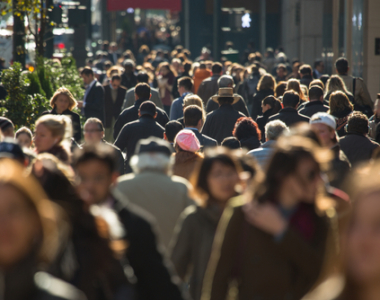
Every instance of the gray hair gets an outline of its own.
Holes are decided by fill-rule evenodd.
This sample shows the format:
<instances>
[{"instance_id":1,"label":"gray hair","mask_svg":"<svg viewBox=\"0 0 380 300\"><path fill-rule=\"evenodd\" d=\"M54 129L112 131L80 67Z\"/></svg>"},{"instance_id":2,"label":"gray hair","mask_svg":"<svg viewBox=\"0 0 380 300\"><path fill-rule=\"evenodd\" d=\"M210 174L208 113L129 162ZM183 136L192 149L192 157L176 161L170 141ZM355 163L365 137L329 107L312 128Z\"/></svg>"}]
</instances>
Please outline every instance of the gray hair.
<instances>
[{"instance_id":1,"label":"gray hair","mask_svg":"<svg viewBox=\"0 0 380 300\"><path fill-rule=\"evenodd\" d=\"M167 174L167 175L171 175L172 167L174 163L174 159L173 156L168 156L162 153L148 152L140 154L131 156L130 165L134 173L137 174L141 173L145 171L154 171Z\"/></svg>"},{"instance_id":2,"label":"gray hair","mask_svg":"<svg viewBox=\"0 0 380 300\"><path fill-rule=\"evenodd\" d=\"M233 87L234 85L234 81L232 76L228 75L222 75L218 80L218 87L221 88Z\"/></svg>"},{"instance_id":3,"label":"gray hair","mask_svg":"<svg viewBox=\"0 0 380 300\"><path fill-rule=\"evenodd\" d=\"M287 127L285 123L279 120L273 120L275 121L268 122L265 126L265 134L267 139L270 140L277 140L283 133L288 132L289 132L289 128Z\"/></svg>"}]
</instances>

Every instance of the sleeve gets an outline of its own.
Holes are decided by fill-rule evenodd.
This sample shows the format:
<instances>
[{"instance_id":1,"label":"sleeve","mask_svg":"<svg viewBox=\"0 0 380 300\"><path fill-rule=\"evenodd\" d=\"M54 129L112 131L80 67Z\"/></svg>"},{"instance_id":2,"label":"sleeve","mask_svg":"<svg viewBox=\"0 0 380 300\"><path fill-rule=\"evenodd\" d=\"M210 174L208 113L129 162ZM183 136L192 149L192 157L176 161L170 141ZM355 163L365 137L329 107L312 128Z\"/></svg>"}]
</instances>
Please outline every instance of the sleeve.
<instances>
[{"instance_id":1,"label":"sleeve","mask_svg":"<svg viewBox=\"0 0 380 300\"><path fill-rule=\"evenodd\" d=\"M123 110L132 106L133 105L134 105L135 98L134 97L134 93L132 92L128 92L127 90L126 94L122 109Z\"/></svg>"},{"instance_id":2,"label":"sleeve","mask_svg":"<svg viewBox=\"0 0 380 300\"><path fill-rule=\"evenodd\" d=\"M114 145L120 149L123 153L127 146L128 134L128 129L127 125L124 125L124 126L117 137L115 142Z\"/></svg>"},{"instance_id":3,"label":"sleeve","mask_svg":"<svg viewBox=\"0 0 380 300\"><path fill-rule=\"evenodd\" d=\"M218 104L213 101L211 97L207 102L206 108L206 112L209 113L215 110L216 108L217 110Z\"/></svg>"},{"instance_id":4,"label":"sleeve","mask_svg":"<svg viewBox=\"0 0 380 300\"><path fill-rule=\"evenodd\" d=\"M123 121L123 111L119 116L115 122L113 130L113 136L115 140L116 140L123 126L125 125Z\"/></svg>"},{"instance_id":5,"label":"sleeve","mask_svg":"<svg viewBox=\"0 0 380 300\"><path fill-rule=\"evenodd\" d=\"M239 103L239 111L246 116L249 117L250 115L248 111L248 109L243 99L241 97L238 103Z\"/></svg>"},{"instance_id":6,"label":"sleeve","mask_svg":"<svg viewBox=\"0 0 380 300\"><path fill-rule=\"evenodd\" d=\"M205 99L205 85L203 81L198 88L197 95L202 99L203 103L207 103L205 102L209 99Z\"/></svg>"},{"instance_id":7,"label":"sleeve","mask_svg":"<svg viewBox=\"0 0 380 300\"><path fill-rule=\"evenodd\" d=\"M211 137L210 133L211 127L211 121L209 117L206 117L206 120L203 126L201 133L210 137Z\"/></svg>"},{"instance_id":8,"label":"sleeve","mask_svg":"<svg viewBox=\"0 0 380 300\"><path fill-rule=\"evenodd\" d=\"M178 99L176 100L172 103L172 106L170 112L170 120L176 120L181 117L181 116L179 112L180 107L179 106L180 103Z\"/></svg>"},{"instance_id":9,"label":"sleeve","mask_svg":"<svg viewBox=\"0 0 380 300\"><path fill-rule=\"evenodd\" d=\"M124 158L121 151L120 150L120 149L115 150L117 151L118 163L118 169L120 176L125 174L124 162Z\"/></svg>"}]
</instances>

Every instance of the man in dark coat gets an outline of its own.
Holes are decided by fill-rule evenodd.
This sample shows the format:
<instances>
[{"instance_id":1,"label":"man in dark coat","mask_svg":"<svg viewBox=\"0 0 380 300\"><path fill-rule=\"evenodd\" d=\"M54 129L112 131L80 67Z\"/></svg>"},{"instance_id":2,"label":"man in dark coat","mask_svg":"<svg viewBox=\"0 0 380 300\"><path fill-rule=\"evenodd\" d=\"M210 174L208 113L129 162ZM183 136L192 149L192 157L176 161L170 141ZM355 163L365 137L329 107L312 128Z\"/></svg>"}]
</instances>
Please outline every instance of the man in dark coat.
<instances>
[{"instance_id":1,"label":"man in dark coat","mask_svg":"<svg viewBox=\"0 0 380 300\"><path fill-rule=\"evenodd\" d=\"M189 105L191 106L186 107L184 111L184 117L185 129L188 129L194 132L195 135L198 139L201 145L202 150L207 147L214 147L218 146L218 144L216 140L211 138L206 135L200 133L201 128L202 130L203 122L203 114L202 110L199 106L193 105Z\"/></svg>"},{"instance_id":2,"label":"man in dark coat","mask_svg":"<svg viewBox=\"0 0 380 300\"><path fill-rule=\"evenodd\" d=\"M126 170L128 173L132 171L129 165L129 161L135 151L136 146L139 140L148 138L152 136L157 137L163 139L165 129L161 125L156 122L157 112L156 107L154 103L150 101L146 101L141 104L139 111L139 119L124 125L117 138L114 145L127 154L126 161Z\"/></svg>"},{"instance_id":3,"label":"man in dark coat","mask_svg":"<svg viewBox=\"0 0 380 300\"><path fill-rule=\"evenodd\" d=\"M135 88L135 98L136 100L134 106L128 108L122 111L115 123L113 135L116 141L116 139L124 125L131 122L138 120L139 116L138 111L142 103L149 100L151 96L151 90L150 86L146 83L139 83ZM165 111L161 109L156 107L157 113L156 123L159 123L163 128L169 120L169 119Z\"/></svg>"},{"instance_id":4,"label":"man in dark coat","mask_svg":"<svg viewBox=\"0 0 380 300\"><path fill-rule=\"evenodd\" d=\"M82 108L82 112L83 112L86 119L94 117L100 119L103 123L105 119L104 106L104 89L102 85L94 78L94 74L91 68L85 67L81 73L84 83L87 87L83 100L84 101L78 101L78 107Z\"/></svg>"},{"instance_id":5,"label":"man in dark coat","mask_svg":"<svg viewBox=\"0 0 380 300\"><path fill-rule=\"evenodd\" d=\"M339 143L342 150L345 154L353 166L370 160L374 151L380 146L378 143L372 141L368 138L369 124L367 116L360 112L355 112L349 116L346 129L347 131L347 135L339 139Z\"/></svg>"},{"instance_id":6,"label":"man in dark coat","mask_svg":"<svg viewBox=\"0 0 380 300\"><path fill-rule=\"evenodd\" d=\"M122 78L122 85L127 88L127 90L133 87L137 84L137 79L135 73L134 75L135 64L132 59L127 59L123 62L124 72L121 76Z\"/></svg>"},{"instance_id":7,"label":"man in dark coat","mask_svg":"<svg viewBox=\"0 0 380 300\"><path fill-rule=\"evenodd\" d=\"M268 122L269 117L274 116L276 107L275 106L277 102L280 107L280 101L275 98L274 96L270 95L268 96L262 100L261 108L263 113L262 115L257 117L256 122L259 127L261 134L262 137L261 142L265 143L266 141L265 126Z\"/></svg>"},{"instance_id":8,"label":"man in dark coat","mask_svg":"<svg viewBox=\"0 0 380 300\"><path fill-rule=\"evenodd\" d=\"M202 130L202 134L206 135L216 140L220 145L224 139L224 138L232 136L232 132L234 128L236 121L241 117L245 117L245 115L237 111L233 108L233 104L239 100L239 97L233 94L233 88L220 88L217 96L212 97L213 101L217 101L219 104L219 108L212 112L207 115L205 123Z\"/></svg>"},{"instance_id":9,"label":"man in dark coat","mask_svg":"<svg viewBox=\"0 0 380 300\"><path fill-rule=\"evenodd\" d=\"M289 127L297 123L302 122L309 122L310 118L306 116L299 114L297 110L297 107L299 104L300 99L298 93L297 93L293 91L287 91L283 96L283 104L284 108L277 114L272 116L268 119L268 122L275 120L280 120L282 121Z\"/></svg>"},{"instance_id":10,"label":"man in dark coat","mask_svg":"<svg viewBox=\"0 0 380 300\"><path fill-rule=\"evenodd\" d=\"M324 105L323 94L323 90L321 87L317 86L312 86L309 91L309 102L306 102L302 109L299 110L299 113L306 116L310 118L315 114L319 112L326 112L330 109L329 108L328 106Z\"/></svg>"},{"instance_id":11,"label":"man in dark coat","mask_svg":"<svg viewBox=\"0 0 380 300\"><path fill-rule=\"evenodd\" d=\"M234 94L234 97L238 97L239 98L235 103L234 101L233 107L235 110L240 112L246 116L250 116L249 115L248 109L244 101L243 97L237 94ZM218 85L219 89L222 88L234 88L234 82L232 77L228 75L222 75L218 80ZM213 101L212 97L210 97L207 103L206 112L209 113L217 109L218 109L219 106L217 102ZM215 96L218 94L214 95Z\"/></svg>"},{"instance_id":12,"label":"man in dark coat","mask_svg":"<svg viewBox=\"0 0 380 300\"><path fill-rule=\"evenodd\" d=\"M108 207L115 211L120 221L121 229L120 238L126 242L127 246L127 250L123 255L121 262L128 261L134 272L137 282L136 284L137 300L151 300L168 299L179 300L184 299L177 284L174 283L174 277L171 272L170 264L165 261L163 256L158 249L157 242L157 238L152 223L154 218L143 210L128 202L122 194L116 191L112 192L111 189L116 183L118 176L115 156L113 151L103 145L99 144L86 146L81 150L76 153L74 160L74 166L79 182L77 189L80 195L86 195L84 200L88 206L94 204Z\"/></svg>"},{"instance_id":13,"label":"man in dark coat","mask_svg":"<svg viewBox=\"0 0 380 300\"><path fill-rule=\"evenodd\" d=\"M299 71L301 79L300 78L300 83L306 86L307 87L309 87L310 83L314 80L313 75L313 71L310 65L305 64L300 67Z\"/></svg>"},{"instance_id":14,"label":"man in dark coat","mask_svg":"<svg viewBox=\"0 0 380 300\"><path fill-rule=\"evenodd\" d=\"M214 95L217 93L219 88L218 81L221 76L223 72L223 67L221 63L217 62L216 62L214 63L213 63L211 71L212 71L212 76L203 80L197 91L198 96L202 99L202 100L205 106L206 105L208 100Z\"/></svg>"},{"instance_id":15,"label":"man in dark coat","mask_svg":"<svg viewBox=\"0 0 380 300\"><path fill-rule=\"evenodd\" d=\"M121 110L124 100L126 92L126 88L121 85L121 79L120 75L113 75L111 79L111 83L104 86L105 94L105 135L105 139L109 142L114 142L113 131L114 125L121 112Z\"/></svg>"}]
</instances>

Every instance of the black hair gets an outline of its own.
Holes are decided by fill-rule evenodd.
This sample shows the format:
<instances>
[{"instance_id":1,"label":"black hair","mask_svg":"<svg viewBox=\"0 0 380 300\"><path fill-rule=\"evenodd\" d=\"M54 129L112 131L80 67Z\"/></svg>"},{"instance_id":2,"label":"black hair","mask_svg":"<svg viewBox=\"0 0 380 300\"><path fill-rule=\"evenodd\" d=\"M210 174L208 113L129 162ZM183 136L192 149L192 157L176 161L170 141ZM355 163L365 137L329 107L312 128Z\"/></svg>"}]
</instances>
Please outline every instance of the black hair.
<instances>
[{"instance_id":1,"label":"black hair","mask_svg":"<svg viewBox=\"0 0 380 300\"><path fill-rule=\"evenodd\" d=\"M142 82L144 83L138 83L135 87L135 91L134 89L135 94L140 98L138 99L149 100L150 98L151 90L150 86L146 83Z\"/></svg>"},{"instance_id":2,"label":"black hair","mask_svg":"<svg viewBox=\"0 0 380 300\"><path fill-rule=\"evenodd\" d=\"M220 74L222 72L223 68L222 64L218 62L216 62L212 64L212 68L211 70L213 74Z\"/></svg>"},{"instance_id":3,"label":"black hair","mask_svg":"<svg viewBox=\"0 0 380 300\"><path fill-rule=\"evenodd\" d=\"M310 65L304 64L306 65L302 65L299 70L300 74L305 75L312 75L313 71Z\"/></svg>"},{"instance_id":4,"label":"black hair","mask_svg":"<svg viewBox=\"0 0 380 300\"><path fill-rule=\"evenodd\" d=\"M313 85L315 86L312 86L309 90L309 99L312 100L318 99L319 100L323 95L323 89L319 86Z\"/></svg>"},{"instance_id":5,"label":"black hair","mask_svg":"<svg viewBox=\"0 0 380 300\"><path fill-rule=\"evenodd\" d=\"M228 104L232 104L234 100L234 98L232 97L219 97L221 98L217 98L219 99L217 100L220 105Z\"/></svg>"},{"instance_id":6,"label":"black hair","mask_svg":"<svg viewBox=\"0 0 380 300\"><path fill-rule=\"evenodd\" d=\"M111 81L112 82L115 80L121 81L121 76L117 74L113 75L112 74Z\"/></svg>"},{"instance_id":7,"label":"black hair","mask_svg":"<svg viewBox=\"0 0 380 300\"><path fill-rule=\"evenodd\" d=\"M172 120L165 125L165 133L168 140L168 142L173 143L177 134L183 129L183 125L178 121L174 120Z\"/></svg>"},{"instance_id":8,"label":"black hair","mask_svg":"<svg viewBox=\"0 0 380 300\"><path fill-rule=\"evenodd\" d=\"M180 87L184 87L186 91L191 91L193 87L193 81L191 77L185 76L186 77L182 77L178 80L178 84Z\"/></svg>"},{"instance_id":9,"label":"black hair","mask_svg":"<svg viewBox=\"0 0 380 300\"><path fill-rule=\"evenodd\" d=\"M367 116L362 113L362 112L355 111L349 116L347 124L347 132L361 134L367 134L369 129L369 122Z\"/></svg>"},{"instance_id":10,"label":"black hair","mask_svg":"<svg viewBox=\"0 0 380 300\"><path fill-rule=\"evenodd\" d=\"M92 76L94 76L94 74L93 70L89 67L84 67L82 71L81 70L81 75Z\"/></svg>"},{"instance_id":11,"label":"black hair","mask_svg":"<svg viewBox=\"0 0 380 300\"><path fill-rule=\"evenodd\" d=\"M136 80L140 83L148 83L149 79L149 77L147 73L142 71L138 72L138 73L136 77Z\"/></svg>"},{"instance_id":12,"label":"black hair","mask_svg":"<svg viewBox=\"0 0 380 300\"><path fill-rule=\"evenodd\" d=\"M184 122L186 127L196 127L201 119L203 118L203 114L202 110L199 106L195 105L191 105L187 107L186 107L184 111Z\"/></svg>"},{"instance_id":13,"label":"black hair","mask_svg":"<svg viewBox=\"0 0 380 300\"><path fill-rule=\"evenodd\" d=\"M300 99L299 94L296 92L291 90L284 93L283 98L283 103L284 107L289 107L296 108L299 103Z\"/></svg>"},{"instance_id":14,"label":"black hair","mask_svg":"<svg viewBox=\"0 0 380 300\"><path fill-rule=\"evenodd\" d=\"M221 146L228 148L232 150L240 149L241 148L241 144L239 140L235 137L227 137L222 141Z\"/></svg>"},{"instance_id":15,"label":"black hair","mask_svg":"<svg viewBox=\"0 0 380 300\"><path fill-rule=\"evenodd\" d=\"M346 58L342 57L341 57L336 60L335 65L337 71L340 75L344 75L347 74L348 70L348 60Z\"/></svg>"}]
</instances>

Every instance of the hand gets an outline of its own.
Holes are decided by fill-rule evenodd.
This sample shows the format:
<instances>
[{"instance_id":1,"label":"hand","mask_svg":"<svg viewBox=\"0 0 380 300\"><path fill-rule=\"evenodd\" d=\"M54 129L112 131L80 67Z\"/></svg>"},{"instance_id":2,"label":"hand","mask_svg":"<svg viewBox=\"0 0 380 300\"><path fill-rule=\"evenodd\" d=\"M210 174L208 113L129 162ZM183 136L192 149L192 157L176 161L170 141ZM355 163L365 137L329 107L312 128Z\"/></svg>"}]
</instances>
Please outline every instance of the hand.
<instances>
[{"instance_id":1,"label":"hand","mask_svg":"<svg viewBox=\"0 0 380 300\"><path fill-rule=\"evenodd\" d=\"M245 214L247 221L253 225L266 232L275 236L282 234L286 229L288 224L286 220L282 217L278 209L274 205L270 204L259 204L256 202L251 202L242 207Z\"/></svg>"},{"instance_id":2,"label":"hand","mask_svg":"<svg viewBox=\"0 0 380 300\"><path fill-rule=\"evenodd\" d=\"M78 108L82 108L83 106L83 101L77 101L78 106L77 104Z\"/></svg>"}]
</instances>

